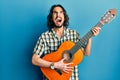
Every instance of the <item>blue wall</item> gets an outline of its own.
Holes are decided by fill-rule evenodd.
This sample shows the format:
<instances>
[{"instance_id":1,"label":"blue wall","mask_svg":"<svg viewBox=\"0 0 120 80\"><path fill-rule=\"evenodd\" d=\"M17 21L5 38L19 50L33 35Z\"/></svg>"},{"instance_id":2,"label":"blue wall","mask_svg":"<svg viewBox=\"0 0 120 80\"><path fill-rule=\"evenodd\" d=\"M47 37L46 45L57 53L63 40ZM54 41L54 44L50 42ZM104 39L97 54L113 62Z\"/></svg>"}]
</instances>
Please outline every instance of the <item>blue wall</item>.
<instances>
[{"instance_id":1,"label":"blue wall","mask_svg":"<svg viewBox=\"0 0 120 80\"><path fill-rule=\"evenodd\" d=\"M63 5L67 11L70 18L70 25L69 27L77 30L81 35L81 37L85 35L89 29L90 29L99 21L101 16L109 9L112 8L116 8L118 13L115 19L110 23L106 25L103 27L99 36L93 38L92 48L91 51L91 55L88 57L84 57L84 58L83 62L79 65L79 69L80 79L83 80L120 80L120 58L119 60L120 52L120 47L119 49L120 41L120 34L119 36L120 30L119 24L120 17L119 13L120 7L120 1L118 0L76 0L72 1L68 0L0 0L0 76L1 80L41 80L41 72L40 72L38 67L33 66L31 63L32 52L37 40L41 33L47 30L46 23L46 17L51 6L52 5L58 3Z\"/></svg>"}]
</instances>

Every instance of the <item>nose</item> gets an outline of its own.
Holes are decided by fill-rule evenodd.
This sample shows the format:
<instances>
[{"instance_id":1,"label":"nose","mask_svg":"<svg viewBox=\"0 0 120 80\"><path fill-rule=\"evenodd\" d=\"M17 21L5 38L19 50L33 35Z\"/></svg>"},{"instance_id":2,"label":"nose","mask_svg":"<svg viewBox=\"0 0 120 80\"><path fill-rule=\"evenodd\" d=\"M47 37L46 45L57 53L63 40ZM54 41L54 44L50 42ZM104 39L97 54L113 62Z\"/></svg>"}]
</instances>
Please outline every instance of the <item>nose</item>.
<instances>
[{"instance_id":1,"label":"nose","mask_svg":"<svg viewBox=\"0 0 120 80\"><path fill-rule=\"evenodd\" d=\"M61 16L60 15L60 13L57 13L57 17Z\"/></svg>"}]
</instances>

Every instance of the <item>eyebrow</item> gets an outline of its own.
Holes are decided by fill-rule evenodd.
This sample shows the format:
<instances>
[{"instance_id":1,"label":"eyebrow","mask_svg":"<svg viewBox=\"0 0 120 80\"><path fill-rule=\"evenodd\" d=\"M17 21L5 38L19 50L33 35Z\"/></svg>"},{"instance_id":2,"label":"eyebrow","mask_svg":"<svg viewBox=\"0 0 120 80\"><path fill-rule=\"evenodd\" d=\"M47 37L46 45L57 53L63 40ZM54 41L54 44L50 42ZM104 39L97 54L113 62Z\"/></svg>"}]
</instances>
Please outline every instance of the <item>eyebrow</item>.
<instances>
[{"instance_id":1,"label":"eyebrow","mask_svg":"<svg viewBox=\"0 0 120 80\"><path fill-rule=\"evenodd\" d=\"M57 11L53 11L53 13L57 13ZM64 12L62 9L60 12Z\"/></svg>"}]
</instances>

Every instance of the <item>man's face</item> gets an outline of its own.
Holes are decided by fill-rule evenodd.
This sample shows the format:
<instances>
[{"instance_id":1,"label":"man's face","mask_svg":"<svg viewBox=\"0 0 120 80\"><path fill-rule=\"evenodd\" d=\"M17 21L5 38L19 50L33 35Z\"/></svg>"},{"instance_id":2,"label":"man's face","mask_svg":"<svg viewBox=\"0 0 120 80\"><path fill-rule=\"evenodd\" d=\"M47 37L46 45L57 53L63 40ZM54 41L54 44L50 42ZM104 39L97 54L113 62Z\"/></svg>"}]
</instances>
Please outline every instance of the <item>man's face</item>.
<instances>
[{"instance_id":1,"label":"man's face","mask_svg":"<svg viewBox=\"0 0 120 80\"><path fill-rule=\"evenodd\" d=\"M61 7L55 7L53 10L52 18L56 28L59 28L63 26L64 20L64 13Z\"/></svg>"}]
</instances>

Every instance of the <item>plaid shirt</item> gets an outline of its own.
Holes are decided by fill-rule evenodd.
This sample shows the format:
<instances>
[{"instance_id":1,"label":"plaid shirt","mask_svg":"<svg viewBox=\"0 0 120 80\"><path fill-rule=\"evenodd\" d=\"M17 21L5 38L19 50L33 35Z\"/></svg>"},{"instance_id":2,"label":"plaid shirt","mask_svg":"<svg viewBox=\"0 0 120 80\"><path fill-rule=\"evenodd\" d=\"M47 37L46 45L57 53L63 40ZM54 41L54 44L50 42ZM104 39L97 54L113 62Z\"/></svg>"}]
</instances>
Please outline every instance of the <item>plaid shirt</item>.
<instances>
[{"instance_id":1,"label":"plaid shirt","mask_svg":"<svg viewBox=\"0 0 120 80\"><path fill-rule=\"evenodd\" d=\"M65 41L71 41L75 43L80 39L80 37L78 33L74 30L68 29L69 28L65 29L64 28L64 33L62 37L60 38L56 35L54 30L52 29L48 31L47 31L40 36L35 47L33 52L40 56L41 58L47 54L53 52L57 50L61 44L62 43ZM78 80L78 66L75 66L71 76L69 80Z\"/></svg>"}]
</instances>

